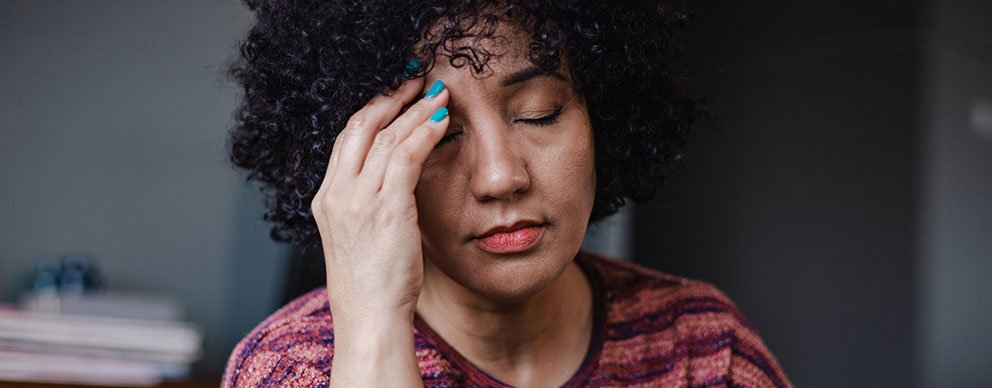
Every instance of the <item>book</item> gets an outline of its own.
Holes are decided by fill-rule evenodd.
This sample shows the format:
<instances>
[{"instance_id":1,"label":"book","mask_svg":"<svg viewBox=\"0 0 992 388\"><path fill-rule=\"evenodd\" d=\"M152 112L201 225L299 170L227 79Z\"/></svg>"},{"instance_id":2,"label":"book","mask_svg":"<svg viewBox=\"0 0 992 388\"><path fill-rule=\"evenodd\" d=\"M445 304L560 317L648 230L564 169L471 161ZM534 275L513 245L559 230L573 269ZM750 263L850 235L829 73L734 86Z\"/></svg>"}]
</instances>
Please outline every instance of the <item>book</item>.
<instances>
[{"instance_id":1,"label":"book","mask_svg":"<svg viewBox=\"0 0 992 388\"><path fill-rule=\"evenodd\" d=\"M177 321L49 313L21 310L0 306L0 380L51 383L122 386L153 386L167 379L178 379L188 377L191 364L202 355L202 331L195 325Z\"/></svg>"}]
</instances>

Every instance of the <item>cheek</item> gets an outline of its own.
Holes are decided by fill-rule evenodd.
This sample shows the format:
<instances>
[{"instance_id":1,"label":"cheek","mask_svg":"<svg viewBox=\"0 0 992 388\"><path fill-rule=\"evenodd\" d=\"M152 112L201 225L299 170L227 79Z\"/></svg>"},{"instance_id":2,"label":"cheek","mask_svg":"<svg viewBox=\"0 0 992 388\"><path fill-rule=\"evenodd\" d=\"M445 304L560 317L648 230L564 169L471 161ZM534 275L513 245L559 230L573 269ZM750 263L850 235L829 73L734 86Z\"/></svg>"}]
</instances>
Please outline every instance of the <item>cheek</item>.
<instances>
[{"instance_id":1,"label":"cheek","mask_svg":"<svg viewBox=\"0 0 992 388\"><path fill-rule=\"evenodd\" d=\"M548 187L546 191L549 204L559 204L563 207L569 207L571 213L582 213L588 209L590 213L595 194L595 164L594 145L591 131L588 122L578 120L565 128L572 128L567 131L568 135L562 137L554 143L555 147L546 147L538 156L540 163L536 164L535 169L540 168L540 172L544 185Z\"/></svg>"},{"instance_id":2,"label":"cheek","mask_svg":"<svg viewBox=\"0 0 992 388\"><path fill-rule=\"evenodd\" d=\"M414 192L418 214L418 222L422 231L425 245L430 245L438 236L450 236L450 231L458 229L463 203L459 199L464 197L457 189L464 186L465 182L457 182L457 178L452 179L452 174L448 173L439 166L426 163L423 168L418 184Z\"/></svg>"}]
</instances>

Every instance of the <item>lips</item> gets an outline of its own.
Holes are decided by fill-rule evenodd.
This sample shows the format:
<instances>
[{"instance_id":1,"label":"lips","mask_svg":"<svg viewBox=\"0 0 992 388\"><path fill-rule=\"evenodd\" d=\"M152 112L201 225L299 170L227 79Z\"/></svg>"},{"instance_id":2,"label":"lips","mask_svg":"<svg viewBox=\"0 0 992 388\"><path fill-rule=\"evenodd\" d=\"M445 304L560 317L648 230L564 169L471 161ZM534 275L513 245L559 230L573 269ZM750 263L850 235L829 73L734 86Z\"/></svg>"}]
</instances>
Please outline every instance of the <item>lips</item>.
<instances>
[{"instance_id":1,"label":"lips","mask_svg":"<svg viewBox=\"0 0 992 388\"><path fill-rule=\"evenodd\" d=\"M526 220L516 222L508 226L497 226L478 236L474 240L478 247L490 253L512 253L524 251L534 246L540 239L543 235L545 224L533 221Z\"/></svg>"}]
</instances>

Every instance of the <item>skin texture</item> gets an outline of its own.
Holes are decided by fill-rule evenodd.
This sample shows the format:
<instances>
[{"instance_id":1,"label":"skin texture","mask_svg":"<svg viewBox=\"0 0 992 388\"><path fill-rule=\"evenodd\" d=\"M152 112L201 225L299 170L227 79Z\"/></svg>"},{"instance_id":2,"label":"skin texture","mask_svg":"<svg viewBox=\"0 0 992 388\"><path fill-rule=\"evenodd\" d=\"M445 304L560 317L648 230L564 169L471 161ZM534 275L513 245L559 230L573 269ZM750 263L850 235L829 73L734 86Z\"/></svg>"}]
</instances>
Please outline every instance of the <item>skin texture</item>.
<instances>
[{"instance_id":1,"label":"skin texture","mask_svg":"<svg viewBox=\"0 0 992 388\"><path fill-rule=\"evenodd\" d=\"M329 300L335 326L335 361L330 380L334 386L364 385L411 386L421 385L412 340L412 320L416 312L465 357L496 377L518 386L561 385L578 369L588 346L592 323L590 284L573 261L581 243L596 194L593 135L586 107L566 73L540 72L511 84L508 77L534 66L525 57L526 39L506 23L497 38L484 44L496 54L486 78L464 68L438 65L422 79L410 80L395 93L377 96L350 118L330 157L325 178L311 205L324 245ZM544 231L537 243L526 251L497 255L480 249L472 239L498 225L510 225L521 220L539 221ZM440 79L449 86L433 98L413 99ZM445 105L451 113L439 121L427 119Z\"/></svg>"},{"instance_id":2,"label":"skin texture","mask_svg":"<svg viewBox=\"0 0 992 388\"><path fill-rule=\"evenodd\" d=\"M507 55L491 62L492 76L477 78L467 69L453 68L443 60L426 77L427 85L439 78L446 83L451 93L449 105L452 120L446 135L456 136L434 150L424 165L415 194L426 256L432 265L467 290L496 301L514 302L533 295L557 278L579 249L587 224L595 193L594 150L592 134L585 105L566 79L542 75L510 86L500 84L505 76L533 66L520 55L526 40L510 39L516 46L500 47ZM548 223L537 247L522 254L492 254L477 247L471 239L496 226L510 224L522 218ZM554 114L561 107L554 122L543 126L523 121Z\"/></svg>"},{"instance_id":3,"label":"skin texture","mask_svg":"<svg viewBox=\"0 0 992 388\"><path fill-rule=\"evenodd\" d=\"M454 136L434 150L424 165L416 191L425 258L425 282L418 310L423 319L472 362L494 376L518 386L561 385L579 367L591 333L591 299L588 282L572 260L581 245L595 197L594 141L586 107L564 70L557 76L537 76L509 86L502 85L506 76L534 66L525 58L526 40L517 30L502 28L502 38L487 42L499 57L490 62L492 73L484 77L475 76L469 69L451 67L444 59L426 76L428 84L439 78L449 86L451 121L446 135ZM547 223L540 241L527 252L497 255L480 249L471 239L496 225L508 225L522 218ZM539 125L524 120L546 117L557 114L554 121Z\"/></svg>"}]
</instances>

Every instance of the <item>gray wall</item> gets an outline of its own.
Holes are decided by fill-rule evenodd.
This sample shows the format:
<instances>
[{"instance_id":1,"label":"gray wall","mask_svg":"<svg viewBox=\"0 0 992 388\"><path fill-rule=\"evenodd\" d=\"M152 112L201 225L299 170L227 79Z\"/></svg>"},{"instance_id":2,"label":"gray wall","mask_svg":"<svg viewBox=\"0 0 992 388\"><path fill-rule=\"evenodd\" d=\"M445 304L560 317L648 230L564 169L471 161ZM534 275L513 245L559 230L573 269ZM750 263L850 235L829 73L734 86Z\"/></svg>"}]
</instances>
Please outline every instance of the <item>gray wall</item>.
<instances>
[{"instance_id":1,"label":"gray wall","mask_svg":"<svg viewBox=\"0 0 992 388\"><path fill-rule=\"evenodd\" d=\"M250 21L248 12L236 1L73 1L43 2L0 1L0 201L0 301L13 302L40 255L84 251L97 257L110 289L163 293L175 296L188 306L188 318L204 328L206 336L206 359L197 367L200 373L217 374L236 340L273 309L282 277L281 248L268 241L267 227L260 222L260 200L226 161L224 143L236 93L222 78L221 64L235 53L235 43Z\"/></svg>"},{"instance_id":2,"label":"gray wall","mask_svg":"<svg viewBox=\"0 0 992 388\"><path fill-rule=\"evenodd\" d=\"M924 49L928 54L923 80L925 108L921 146L923 166L920 237L921 259L919 272L922 328L920 342L923 380L927 386L956 387L992 386L992 338L987 332L992 326L992 229L992 136L983 135L972 122L973 111L984 101L987 106L992 103L992 1L947 1L932 3L928 15Z\"/></svg>"},{"instance_id":3,"label":"gray wall","mask_svg":"<svg viewBox=\"0 0 992 388\"><path fill-rule=\"evenodd\" d=\"M637 259L666 271L712 281L729 293L774 351L795 383L802 387L972 387L992 385L989 368L992 314L990 277L992 249L992 157L989 140L981 140L969 131L969 109L978 98L990 98L990 3L977 1L867 2L712 1L698 4L701 12L690 32L689 52L697 80L704 88L716 115L690 143L688 166L656 204L637 212L635 250Z\"/></svg>"}]
</instances>

